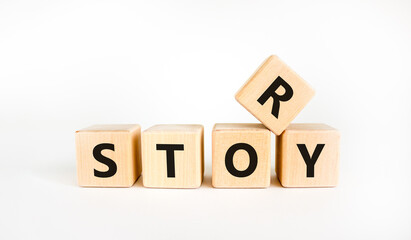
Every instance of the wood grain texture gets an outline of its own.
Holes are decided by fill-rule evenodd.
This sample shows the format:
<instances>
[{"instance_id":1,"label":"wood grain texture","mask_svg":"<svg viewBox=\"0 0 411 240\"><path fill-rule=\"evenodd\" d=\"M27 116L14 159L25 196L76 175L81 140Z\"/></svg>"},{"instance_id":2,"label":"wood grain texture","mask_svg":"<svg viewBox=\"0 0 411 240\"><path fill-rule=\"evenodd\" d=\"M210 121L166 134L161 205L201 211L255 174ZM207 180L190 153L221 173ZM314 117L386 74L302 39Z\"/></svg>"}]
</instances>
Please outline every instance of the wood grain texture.
<instances>
[{"instance_id":1,"label":"wood grain texture","mask_svg":"<svg viewBox=\"0 0 411 240\"><path fill-rule=\"evenodd\" d=\"M196 188L200 187L203 180L204 168L204 129L202 125L174 125L156 125L146 130L142 133L143 165L143 184L146 187L161 188ZM156 150L156 144L184 144L184 150L180 151L174 151L175 177L168 177L167 172L167 164L166 151L162 150Z\"/></svg>"},{"instance_id":2,"label":"wood grain texture","mask_svg":"<svg viewBox=\"0 0 411 240\"><path fill-rule=\"evenodd\" d=\"M240 89L235 96L236 100L276 135L280 135L284 130L306 105L314 95L315 91L299 76L282 61L278 57L273 55L266 60ZM257 101L261 96L279 76L292 87L293 93L291 99L280 103L278 118L272 115L273 98L271 97L262 105ZM282 86L275 91L278 95L282 95L286 92Z\"/></svg>"},{"instance_id":3,"label":"wood grain texture","mask_svg":"<svg viewBox=\"0 0 411 240\"><path fill-rule=\"evenodd\" d=\"M285 187L333 187L337 185L339 173L340 135L337 130L324 124L291 124L281 135L276 137L276 171L279 181ZM314 177L307 177L307 166L304 160L301 152L296 144L305 144L307 150L310 156L312 156L318 144L325 144L314 166Z\"/></svg>"},{"instance_id":4,"label":"wood grain texture","mask_svg":"<svg viewBox=\"0 0 411 240\"><path fill-rule=\"evenodd\" d=\"M270 171L271 161L270 157L271 149L271 132L261 124L243 123L237 124L215 124L212 134L212 185L216 188L264 188L270 186ZM225 162L226 153L230 147L238 143L246 143L254 148L257 155L257 166L252 174L246 177L237 177L231 174L227 169ZM236 151L233 157L234 166L238 171L243 171L249 167L250 161L250 157L247 151L241 149Z\"/></svg>"},{"instance_id":5,"label":"wood grain texture","mask_svg":"<svg viewBox=\"0 0 411 240\"><path fill-rule=\"evenodd\" d=\"M140 126L136 124L131 125L121 124L116 125L96 125L77 131L75 135L78 179L78 185L86 187L129 187L133 185L141 173L141 130ZM108 170L108 166L96 160L93 155L93 150L98 144L107 143L114 144L114 151L107 149L101 151L102 155L114 161L117 166L117 172L113 176L106 178L97 177L93 174L95 169L103 172Z\"/></svg>"}]
</instances>

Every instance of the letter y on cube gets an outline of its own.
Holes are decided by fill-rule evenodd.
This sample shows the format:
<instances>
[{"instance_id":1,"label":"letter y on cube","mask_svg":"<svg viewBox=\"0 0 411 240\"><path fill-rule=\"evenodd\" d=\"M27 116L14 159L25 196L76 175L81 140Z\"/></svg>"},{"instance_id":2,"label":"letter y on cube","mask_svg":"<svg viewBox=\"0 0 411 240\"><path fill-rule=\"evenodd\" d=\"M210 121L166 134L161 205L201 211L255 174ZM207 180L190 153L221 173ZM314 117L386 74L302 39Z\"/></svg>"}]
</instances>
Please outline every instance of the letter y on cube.
<instances>
[{"instance_id":1,"label":"letter y on cube","mask_svg":"<svg viewBox=\"0 0 411 240\"><path fill-rule=\"evenodd\" d=\"M333 187L337 185L339 172L339 156L340 134L336 129L324 124L310 124L290 124L287 128L276 140L276 173L281 184L285 187Z\"/></svg>"}]
</instances>

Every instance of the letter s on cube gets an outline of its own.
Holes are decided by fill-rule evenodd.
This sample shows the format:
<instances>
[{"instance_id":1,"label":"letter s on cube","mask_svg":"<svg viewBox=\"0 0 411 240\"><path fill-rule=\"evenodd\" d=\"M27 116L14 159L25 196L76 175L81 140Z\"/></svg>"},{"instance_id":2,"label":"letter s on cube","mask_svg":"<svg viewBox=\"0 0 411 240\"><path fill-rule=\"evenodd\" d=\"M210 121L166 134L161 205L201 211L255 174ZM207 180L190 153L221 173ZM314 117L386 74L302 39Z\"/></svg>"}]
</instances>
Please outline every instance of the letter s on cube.
<instances>
[{"instance_id":1,"label":"letter s on cube","mask_svg":"<svg viewBox=\"0 0 411 240\"><path fill-rule=\"evenodd\" d=\"M76 143L76 149L78 184L85 187L129 187L133 185L141 173L141 129L139 125L135 124L119 124L115 125L96 125L76 131L75 137Z\"/></svg>"},{"instance_id":2,"label":"letter s on cube","mask_svg":"<svg viewBox=\"0 0 411 240\"><path fill-rule=\"evenodd\" d=\"M236 100L276 135L280 135L311 99L316 92L308 84L276 56L272 55L264 62L242 87L236 94Z\"/></svg>"}]
</instances>

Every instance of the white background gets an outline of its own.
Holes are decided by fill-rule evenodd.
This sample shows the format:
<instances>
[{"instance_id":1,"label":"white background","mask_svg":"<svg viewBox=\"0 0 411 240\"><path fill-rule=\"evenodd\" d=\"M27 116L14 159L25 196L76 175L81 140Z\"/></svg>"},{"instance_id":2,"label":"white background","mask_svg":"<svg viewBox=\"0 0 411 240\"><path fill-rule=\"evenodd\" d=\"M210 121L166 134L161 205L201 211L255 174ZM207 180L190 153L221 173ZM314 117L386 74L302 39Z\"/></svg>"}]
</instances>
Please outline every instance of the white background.
<instances>
[{"instance_id":1,"label":"white background","mask_svg":"<svg viewBox=\"0 0 411 240\"><path fill-rule=\"evenodd\" d=\"M0 145L0 239L216 239L253 239L266 237L274 239L411 239L411 93L411 1L343 1L339 3L324 2L258 1L23 1L0 0L0 7ZM341 148L340 183L337 188L313 189L282 189L272 170L272 185L267 189L215 189L211 187L211 128L215 122L258 122L234 98L234 94L269 54L276 54L316 89L316 96L293 122L322 122L339 129L342 136ZM74 136L74 131L98 123L139 123L143 129L162 123L199 123L205 126L206 178L201 188L193 190L147 189L142 187L141 178L132 188L118 189L77 187Z\"/></svg>"}]
</instances>

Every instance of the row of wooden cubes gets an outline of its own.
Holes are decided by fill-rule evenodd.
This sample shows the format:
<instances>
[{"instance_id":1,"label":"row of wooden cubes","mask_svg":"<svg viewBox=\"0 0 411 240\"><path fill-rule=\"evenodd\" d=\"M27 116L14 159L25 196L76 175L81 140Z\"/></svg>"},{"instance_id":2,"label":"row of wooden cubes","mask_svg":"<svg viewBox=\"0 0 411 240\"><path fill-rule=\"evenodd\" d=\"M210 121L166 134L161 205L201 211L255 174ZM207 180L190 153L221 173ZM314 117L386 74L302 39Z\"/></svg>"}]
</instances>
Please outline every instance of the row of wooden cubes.
<instances>
[{"instance_id":1,"label":"row of wooden cubes","mask_svg":"<svg viewBox=\"0 0 411 240\"><path fill-rule=\"evenodd\" d=\"M202 125L156 125L142 132L139 125L95 125L76 132L76 144L78 175L79 186L94 187L131 187L142 173L144 187L159 188L195 188L200 187L203 180L204 170L204 129ZM338 131L324 124L290 124L282 134L276 137L276 172L280 182L285 187L329 187L336 186L338 179L339 149L339 135ZM271 132L263 124L215 124L212 133L212 186L218 188L264 188L270 186L271 160Z\"/></svg>"}]
</instances>

